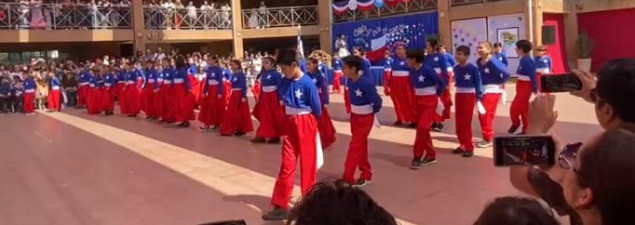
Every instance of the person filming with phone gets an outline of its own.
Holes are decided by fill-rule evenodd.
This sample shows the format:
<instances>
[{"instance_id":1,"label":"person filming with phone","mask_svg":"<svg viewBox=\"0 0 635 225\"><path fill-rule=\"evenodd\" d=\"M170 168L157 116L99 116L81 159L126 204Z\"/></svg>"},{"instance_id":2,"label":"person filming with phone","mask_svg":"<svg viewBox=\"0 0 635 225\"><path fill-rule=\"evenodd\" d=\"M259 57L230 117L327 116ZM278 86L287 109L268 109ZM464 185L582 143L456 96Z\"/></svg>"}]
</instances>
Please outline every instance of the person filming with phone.
<instances>
[{"instance_id":1,"label":"person filming with phone","mask_svg":"<svg viewBox=\"0 0 635 225\"><path fill-rule=\"evenodd\" d=\"M599 123L606 131L583 143L566 145L555 135L551 135L555 148L554 156L556 163L539 167L516 166L510 168L510 179L513 186L519 190L540 198L546 202L561 215L570 215L571 224L595 225L635 224L635 218L632 214L635 209L635 105L632 99L635 94L635 59L616 59L609 62L598 71L596 78L592 73L574 70L572 77L581 85L570 93L595 105L596 116ZM539 95L530 105L528 135L549 134L559 114L554 109L556 95Z\"/></svg>"}]
</instances>

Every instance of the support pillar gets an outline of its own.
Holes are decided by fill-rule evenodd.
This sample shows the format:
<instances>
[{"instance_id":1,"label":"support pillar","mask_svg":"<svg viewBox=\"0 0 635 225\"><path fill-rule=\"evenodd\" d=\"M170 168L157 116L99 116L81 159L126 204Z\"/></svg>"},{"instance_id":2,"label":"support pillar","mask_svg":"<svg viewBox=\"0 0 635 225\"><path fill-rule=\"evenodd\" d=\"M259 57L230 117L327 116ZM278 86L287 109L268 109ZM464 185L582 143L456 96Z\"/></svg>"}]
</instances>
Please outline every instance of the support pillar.
<instances>
[{"instance_id":1,"label":"support pillar","mask_svg":"<svg viewBox=\"0 0 635 225\"><path fill-rule=\"evenodd\" d=\"M452 34L450 17L449 16L451 8L449 0L444 0L440 1L437 1L438 12L439 34L439 38L438 42L442 45L444 45L448 48L448 52L453 52L454 50L452 44ZM424 36L423 41L427 41Z\"/></svg>"},{"instance_id":2,"label":"support pillar","mask_svg":"<svg viewBox=\"0 0 635 225\"><path fill-rule=\"evenodd\" d=\"M333 14L331 5L331 1L321 0L323 1L318 1L318 13L319 17L318 24L320 32L320 49L326 52L332 52L333 50L332 43L333 45L332 34L332 23L333 19L332 16Z\"/></svg>"},{"instance_id":3,"label":"support pillar","mask_svg":"<svg viewBox=\"0 0 635 225\"><path fill-rule=\"evenodd\" d=\"M536 47L542 45L542 35L543 17L543 13L542 0L524 0L525 2L532 1L531 8L533 10L529 10L529 7L525 7L525 16L526 20L525 24L528 32L526 32L526 39L532 42L533 46ZM533 31L533 37L529 32Z\"/></svg>"},{"instance_id":4,"label":"support pillar","mask_svg":"<svg viewBox=\"0 0 635 225\"><path fill-rule=\"evenodd\" d=\"M240 0L231 0L232 14L232 18L233 40L233 50L234 56L238 59L243 58L244 56L243 36L242 32L243 28L242 15L241 3Z\"/></svg>"},{"instance_id":5,"label":"support pillar","mask_svg":"<svg viewBox=\"0 0 635 225\"><path fill-rule=\"evenodd\" d=\"M132 54L136 54L137 51L145 52L146 47L145 28L144 20L143 15L144 14L143 9L143 5L142 1L132 1L133 27L134 37L133 45L133 49L136 51Z\"/></svg>"},{"instance_id":6,"label":"support pillar","mask_svg":"<svg viewBox=\"0 0 635 225\"><path fill-rule=\"evenodd\" d=\"M576 5L575 7L575 2L571 1L566 1L562 4L566 4L565 7L567 13L563 15L563 19L565 34L566 49L567 55L567 59L568 63L571 68L575 68L577 56L576 47L576 42L579 34L578 25L577 15L578 11Z\"/></svg>"}]
</instances>

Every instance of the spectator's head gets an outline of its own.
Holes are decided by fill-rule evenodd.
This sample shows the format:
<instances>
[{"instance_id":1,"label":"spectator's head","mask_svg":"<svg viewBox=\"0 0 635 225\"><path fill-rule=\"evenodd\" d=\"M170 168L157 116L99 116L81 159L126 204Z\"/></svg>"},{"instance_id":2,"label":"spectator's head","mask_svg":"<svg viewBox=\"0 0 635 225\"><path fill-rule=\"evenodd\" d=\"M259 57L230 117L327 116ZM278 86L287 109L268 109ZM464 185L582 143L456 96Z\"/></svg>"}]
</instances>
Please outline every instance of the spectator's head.
<instances>
[{"instance_id":1,"label":"spectator's head","mask_svg":"<svg viewBox=\"0 0 635 225\"><path fill-rule=\"evenodd\" d=\"M522 56L526 55L531 52L531 51L533 47L531 42L527 40L520 40L516 42L516 51L518 55Z\"/></svg>"},{"instance_id":2,"label":"spectator's head","mask_svg":"<svg viewBox=\"0 0 635 225\"><path fill-rule=\"evenodd\" d=\"M407 48L406 47L404 44L398 44L395 49L395 53L397 57L402 59L406 57Z\"/></svg>"},{"instance_id":3,"label":"spectator's head","mask_svg":"<svg viewBox=\"0 0 635 225\"><path fill-rule=\"evenodd\" d=\"M289 78L293 78L301 75L302 73L299 68L298 51L297 53L296 49L291 48L283 51L278 55L277 63L279 64L282 72L285 77Z\"/></svg>"},{"instance_id":4,"label":"spectator's head","mask_svg":"<svg viewBox=\"0 0 635 225\"><path fill-rule=\"evenodd\" d=\"M342 59L342 71L346 77L353 78L359 76L359 74L361 70L361 63L362 59L357 56L347 56L343 58Z\"/></svg>"},{"instance_id":5,"label":"spectator's head","mask_svg":"<svg viewBox=\"0 0 635 225\"><path fill-rule=\"evenodd\" d=\"M478 53L481 58L487 58L492 52L492 47L491 43L487 41L482 41L484 42L479 42L477 46L477 51Z\"/></svg>"},{"instance_id":6,"label":"spectator's head","mask_svg":"<svg viewBox=\"0 0 635 225\"><path fill-rule=\"evenodd\" d=\"M438 41L435 39L428 39L426 43L426 51L430 53L435 52L437 49L438 45Z\"/></svg>"},{"instance_id":7,"label":"spectator's head","mask_svg":"<svg viewBox=\"0 0 635 225\"><path fill-rule=\"evenodd\" d=\"M267 56L263 58L263 62L262 60L264 70L271 70L275 68L276 66L276 61L273 57Z\"/></svg>"},{"instance_id":8,"label":"spectator's head","mask_svg":"<svg viewBox=\"0 0 635 225\"><path fill-rule=\"evenodd\" d=\"M561 158L559 164L562 168L568 169L561 182L565 198L569 205L577 211L584 224L601 224L606 225L635 224L635 217L633 213L635 209L635 148L635 134L632 125L622 125L622 127L606 131L597 137L592 138L590 142L585 144L575 158L571 157Z\"/></svg>"},{"instance_id":9,"label":"spectator's head","mask_svg":"<svg viewBox=\"0 0 635 225\"><path fill-rule=\"evenodd\" d=\"M493 49L494 53L497 54L501 53L502 51L502 44L500 42L496 42L495 44L494 42Z\"/></svg>"},{"instance_id":10,"label":"spectator's head","mask_svg":"<svg viewBox=\"0 0 635 225\"><path fill-rule=\"evenodd\" d=\"M354 48L354 54L355 56L364 57L365 55L365 53L361 46L358 46Z\"/></svg>"},{"instance_id":11,"label":"spectator's head","mask_svg":"<svg viewBox=\"0 0 635 225\"><path fill-rule=\"evenodd\" d=\"M446 46L442 45L438 48L439 53L445 54L447 53L447 49Z\"/></svg>"},{"instance_id":12,"label":"spectator's head","mask_svg":"<svg viewBox=\"0 0 635 225\"><path fill-rule=\"evenodd\" d=\"M509 197L503 197L496 199L485 208L485 209L474 224L475 225L559 225L558 221L539 203L535 200L527 198Z\"/></svg>"},{"instance_id":13,"label":"spectator's head","mask_svg":"<svg viewBox=\"0 0 635 225\"><path fill-rule=\"evenodd\" d=\"M317 183L309 192L291 211L287 224L306 225L338 224L379 225L396 225L397 223L394 217L378 204L367 194L363 190L356 188L342 186L338 186L333 183Z\"/></svg>"},{"instance_id":14,"label":"spectator's head","mask_svg":"<svg viewBox=\"0 0 635 225\"><path fill-rule=\"evenodd\" d=\"M632 100L631 96L635 96L635 59L617 59L609 62L598 71L597 75L598 79L596 88L592 92L591 96L595 104L596 115L600 124L605 128L611 128L619 126L622 122L631 123L635 123L635 105Z\"/></svg>"},{"instance_id":15,"label":"spectator's head","mask_svg":"<svg viewBox=\"0 0 635 225\"><path fill-rule=\"evenodd\" d=\"M469 58L471 51L469 47L464 45L458 46L455 52L455 58L458 63L462 65L466 63Z\"/></svg>"},{"instance_id":16,"label":"spectator's head","mask_svg":"<svg viewBox=\"0 0 635 225\"><path fill-rule=\"evenodd\" d=\"M406 60L408 64L409 67L414 68L415 68L423 62L424 55L422 51L413 49L409 50L408 50L406 54Z\"/></svg>"}]
</instances>

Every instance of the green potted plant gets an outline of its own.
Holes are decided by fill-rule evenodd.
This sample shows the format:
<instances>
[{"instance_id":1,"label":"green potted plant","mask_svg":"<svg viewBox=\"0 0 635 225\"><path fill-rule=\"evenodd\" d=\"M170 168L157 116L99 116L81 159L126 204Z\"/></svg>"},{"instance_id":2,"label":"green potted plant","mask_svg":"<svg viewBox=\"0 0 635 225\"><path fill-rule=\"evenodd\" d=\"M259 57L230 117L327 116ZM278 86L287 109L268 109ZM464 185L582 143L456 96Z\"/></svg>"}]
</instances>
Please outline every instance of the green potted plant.
<instances>
[{"instance_id":1,"label":"green potted plant","mask_svg":"<svg viewBox=\"0 0 635 225\"><path fill-rule=\"evenodd\" d=\"M594 41L589 37L586 31L582 31L578 36L576 43L577 66L577 69L585 71L590 71L591 67L591 61L592 63L591 55L594 45Z\"/></svg>"}]
</instances>

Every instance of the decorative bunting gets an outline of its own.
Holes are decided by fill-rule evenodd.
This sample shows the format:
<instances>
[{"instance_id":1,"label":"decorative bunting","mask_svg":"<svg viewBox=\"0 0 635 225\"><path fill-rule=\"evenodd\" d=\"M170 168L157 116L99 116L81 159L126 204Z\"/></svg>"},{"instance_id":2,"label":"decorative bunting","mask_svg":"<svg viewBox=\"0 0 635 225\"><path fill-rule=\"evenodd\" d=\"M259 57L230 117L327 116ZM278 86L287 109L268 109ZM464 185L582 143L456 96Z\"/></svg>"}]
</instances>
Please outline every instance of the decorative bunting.
<instances>
[{"instance_id":1,"label":"decorative bunting","mask_svg":"<svg viewBox=\"0 0 635 225\"><path fill-rule=\"evenodd\" d=\"M349 10L353 11L357 10L364 11L369 11L374 8L381 9L386 5L390 7L397 5L403 2L408 2L411 0L340 0L342 1L333 2L333 8L336 15L340 15L345 14Z\"/></svg>"}]
</instances>

